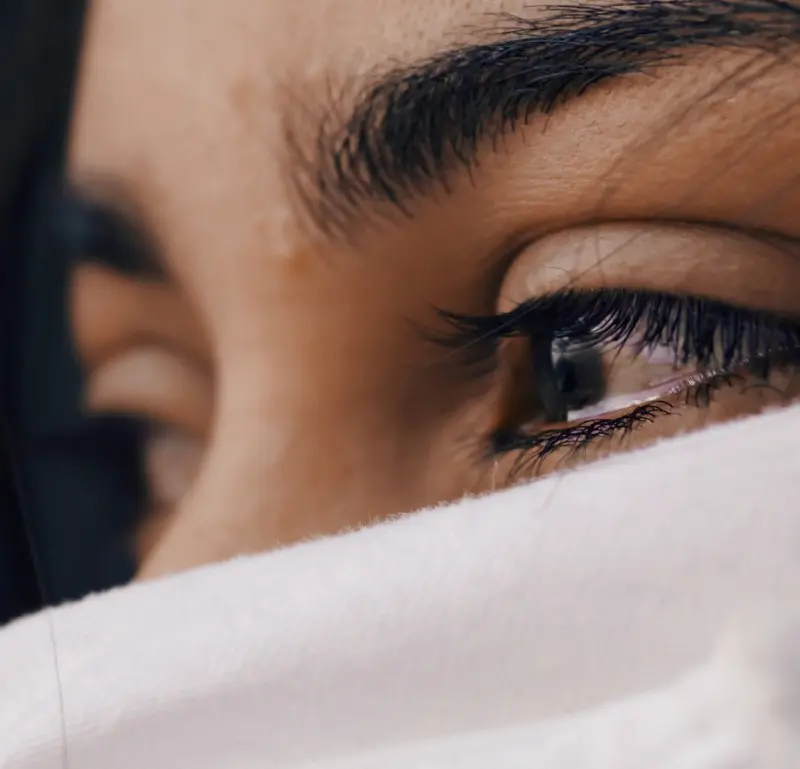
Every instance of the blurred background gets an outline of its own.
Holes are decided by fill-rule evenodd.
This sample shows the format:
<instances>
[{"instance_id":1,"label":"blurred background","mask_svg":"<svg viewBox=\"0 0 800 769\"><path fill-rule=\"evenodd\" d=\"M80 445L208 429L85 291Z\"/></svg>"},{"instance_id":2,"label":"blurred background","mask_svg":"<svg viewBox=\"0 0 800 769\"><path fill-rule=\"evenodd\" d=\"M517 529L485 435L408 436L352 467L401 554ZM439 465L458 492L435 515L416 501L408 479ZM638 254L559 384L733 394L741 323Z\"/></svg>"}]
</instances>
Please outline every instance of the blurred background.
<instances>
[{"instance_id":1,"label":"blurred background","mask_svg":"<svg viewBox=\"0 0 800 769\"><path fill-rule=\"evenodd\" d=\"M0 264L2 283L0 358L2 389L2 457L0 481L0 625L49 603L58 603L129 580L133 566L124 535L135 509L135 479L129 470L135 449L130 427L119 420L88 420L82 415L80 371L69 342L66 319L66 280L69 258L52 247L49 236L53 226L51 203L60 186L84 11L83 0L0 0Z\"/></svg>"}]
</instances>

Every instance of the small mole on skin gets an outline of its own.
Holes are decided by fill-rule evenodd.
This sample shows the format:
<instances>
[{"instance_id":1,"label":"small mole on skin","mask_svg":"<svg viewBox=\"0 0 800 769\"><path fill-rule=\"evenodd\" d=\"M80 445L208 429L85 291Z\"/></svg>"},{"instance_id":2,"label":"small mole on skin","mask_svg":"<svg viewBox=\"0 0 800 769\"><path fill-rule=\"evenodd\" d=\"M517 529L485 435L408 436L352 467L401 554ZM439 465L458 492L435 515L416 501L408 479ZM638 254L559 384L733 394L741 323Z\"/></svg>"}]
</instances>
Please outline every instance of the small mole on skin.
<instances>
[{"instance_id":1,"label":"small mole on skin","mask_svg":"<svg viewBox=\"0 0 800 769\"><path fill-rule=\"evenodd\" d=\"M241 115L248 115L252 110L253 103L255 96L255 89L252 80L247 78L244 78L234 81L229 90L229 99L234 109Z\"/></svg>"}]
</instances>

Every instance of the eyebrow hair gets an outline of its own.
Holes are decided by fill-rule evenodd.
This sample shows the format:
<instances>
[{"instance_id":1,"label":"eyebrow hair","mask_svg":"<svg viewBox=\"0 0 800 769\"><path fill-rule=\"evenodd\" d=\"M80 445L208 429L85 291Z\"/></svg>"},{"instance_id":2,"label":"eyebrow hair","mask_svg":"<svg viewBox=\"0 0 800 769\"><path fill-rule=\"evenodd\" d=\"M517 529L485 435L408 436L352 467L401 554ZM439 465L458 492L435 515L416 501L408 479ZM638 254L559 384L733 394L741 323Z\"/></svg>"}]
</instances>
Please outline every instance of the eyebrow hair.
<instances>
[{"instance_id":1,"label":"eyebrow hair","mask_svg":"<svg viewBox=\"0 0 800 769\"><path fill-rule=\"evenodd\" d=\"M294 131L285 133L295 162L294 186L317 227L328 235L343 235L369 204L390 203L392 208L410 216L409 201L430 192L434 184L447 189L448 179L457 167L470 172L477 164L479 152L487 145L496 148L499 138L538 115L546 115L599 84L682 60L686 49L733 47L779 51L789 43L800 42L800 4L791 0L625 0L608 5L588 4L546 6L543 17L531 19L501 13L494 41L453 48L418 63L393 69L361 91L350 114L342 120L335 104L327 109L320 122L311 153L304 153Z\"/></svg>"}]
</instances>

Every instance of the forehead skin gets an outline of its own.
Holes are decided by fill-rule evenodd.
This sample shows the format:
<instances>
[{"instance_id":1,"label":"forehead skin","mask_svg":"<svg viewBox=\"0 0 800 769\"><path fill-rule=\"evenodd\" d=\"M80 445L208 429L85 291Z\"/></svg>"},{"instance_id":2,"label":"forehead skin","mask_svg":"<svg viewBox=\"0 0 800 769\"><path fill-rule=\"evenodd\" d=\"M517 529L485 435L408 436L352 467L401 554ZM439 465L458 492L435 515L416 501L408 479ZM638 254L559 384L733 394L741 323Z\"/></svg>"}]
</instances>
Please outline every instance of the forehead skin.
<instances>
[{"instance_id":1,"label":"forehead skin","mask_svg":"<svg viewBox=\"0 0 800 769\"><path fill-rule=\"evenodd\" d=\"M426 251L442 256L414 266L408 256L421 251L412 229L394 255L390 244L375 238L351 260L331 267L336 246L313 233L299 211L287 178L292 160L284 141L287 116L298 122L362 79L459 44L481 40L503 11L536 17L544 3L441 0L94 0L91 5L73 128L70 166L77 181L117 184L142 212L159 242L168 266L207 328L219 378L212 444L201 477L144 574L155 574L298 538L305 531L293 523L302 511L326 509L328 518L304 530L317 534L368 520L373 514L402 512L432 500L422 491L405 493L419 466L402 464L415 448L385 434L386 416L362 407L363 393L390 386L393 370L377 363L396 352L378 319L400 305L404 291L419 290L418 305L435 301L424 288L470 269L462 253L496 250L502 229L536 232L591 214L598 181L617 167L636 135L653 136L670 110L694 102L727 72L724 65L676 76L643 99L636 89L618 85L599 98L590 93L569 116L554 116L546 133L547 148L485 166L482 181L457 205L436 211L424 236ZM704 134L675 143L668 158L651 151L649 164L610 197L616 217L656 216L670 205L681 215L687 174L720 151L719 137L752 139L758 105L744 104L722 89L719 104L704 111ZM734 177L694 202L693 217L712 220L739 213L753 180ZM780 184L786 152L778 145L753 149L753 166ZM466 245L455 257L445 248L457 229ZM432 482L439 499L463 491L463 482L449 489ZM647 210L654 189L663 197L663 209ZM354 521L347 510L368 511ZM538 220L527 221L535 202Z\"/></svg>"},{"instance_id":2,"label":"forehead skin","mask_svg":"<svg viewBox=\"0 0 800 769\"><path fill-rule=\"evenodd\" d=\"M287 2L283 0L234 0L222 3L211 0L149 0L133 4L120 0L94 0L91 11L72 148L72 166L77 178L96 171L124 179L130 194L144 204L158 231L172 231L177 241L182 216L170 209L176 203L183 210L214 210L217 214L204 222L192 221L193 236L204 245L171 242L164 248L180 265L182 251L192 249L192 271L196 276L207 254L236 253L238 261L257 252L259 261L297 257L297 221L286 193L284 119L293 106L290 94L312 107L328 100L330 92L400 62L410 62L476 36L473 27L491 28L495 12L533 12L535 5L517 2L443 2L372 0ZM180 200L173 192L181 184Z\"/></svg>"}]
</instances>

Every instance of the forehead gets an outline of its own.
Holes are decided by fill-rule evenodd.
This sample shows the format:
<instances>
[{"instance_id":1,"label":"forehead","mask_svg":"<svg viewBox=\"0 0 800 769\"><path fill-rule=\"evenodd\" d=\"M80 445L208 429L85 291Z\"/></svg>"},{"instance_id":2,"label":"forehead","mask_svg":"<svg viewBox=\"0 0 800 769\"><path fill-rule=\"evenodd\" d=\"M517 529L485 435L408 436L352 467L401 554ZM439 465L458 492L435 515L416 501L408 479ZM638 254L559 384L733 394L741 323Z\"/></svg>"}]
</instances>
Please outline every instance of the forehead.
<instances>
[{"instance_id":1,"label":"forehead","mask_svg":"<svg viewBox=\"0 0 800 769\"><path fill-rule=\"evenodd\" d=\"M187 63L185 56L202 52L205 65L216 70L215 62L232 69L252 67L264 77L286 75L313 77L337 64L369 69L385 61L415 58L438 49L448 42L454 44L475 39L481 29L498 24L498 16L507 13L533 14L545 3L520 0L309 0L225 0L170 0L169 4L154 0L132 3L121 0L95 0L90 4L94 29L102 32L104 40L91 39L93 44L121 53L127 50L148 51L148 60L139 63L146 69L149 65L177 67ZM193 61L193 69L204 64Z\"/></svg>"},{"instance_id":2,"label":"forehead","mask_svg":"<svg viewBox=\"0 0 800 769\"><path fill-rule=\"evenodd\" d=\"M428 0L169 0L96 0L91 5L71 146L71 172L80 180L100 177L123 183L125 196L138 203L181 279L208 284L208 296L221 295L220 273L239 281L244 273L256 273L274 285L269 269L281 270L287 255L297 259L306 245L286 171L297 157L287 150L287 119L313 140L320 113L346 123L352 99L381 74L445 51L496 38L514 13L533 20L546 13L544 3L451 0L433 3ZM756 119L776 101L762 85L741 91L738 59L721 66L707 57L703 70L668 76L669 88L647 77L627 89L614 86L612 96L595 91L560 125L549 116L535 140L535 151L522 142L511 164L503 167L504 188L544 217L551 198L569 208L582 187L593 187L615 157L627 158L626 144L648 136L664 138L664 114L675 113L682 141L670 143L672 155L640 168L620 188L632 201L650 199L637 188L658 180L660 211L669 205L670 177L681 187L689 175L719 170L694 167L719 155L718 138L753 140L748 127L735 128L744 116ZM797 38L797 19L779 3L765 3L755 23L749 6L730 5L729 15L717 18L711 6L690 0L669 4L632 1L612 6L616 11L634 9L636 20L621 43L596 45L580 34L570 39L584 41L579 53L608 54L612 73L626 50L647 50L659 28L662 41L700 37L711 49L724 38L732 41L741 30L748 38ZM475 111L468 105L492 103L488 75L499 69L492 45L473 81L482 85L483 96L467 95L465 112L456 112L450 102L423 112L427 121L405 112L406 123L426 130L444 117ZM527 49L515 60L534 81L542 80L540 60ZM485 164L482 171L491 210L498 191ZM432 73L445 96L455 90L446 70ZM701 104L702 122L691 108L675 108L677 99ZM537 179L536 197L514 194ZM562 184L561 195L543 195L544 184ZM612 8L603 28L619 30ZM413 156L414 150L394 145L394 156ZM573 8L595 14L598 6L582 3ZM642 215L629 205L615 216ZM718 88L729 73L735 88ZM557 64L572 72L572 58ZM713 106L706 97L713 92L721 94ZM237 284L233 295L253 288Z\"/></svg>"},{"instance_id":3,"label":"forehead","mask_svg":"<svg viewBox=\"0 0 800 769\"><path fill-rule=\"evenodd\" d=\"M248 253L256 245L235 240L270 237L272 253L281 251L281 238L295 239L294 211L285 195L285 122L289 114L310 125L327 106L347 108L345 94L356 93L364 82L400 64L414 62L445 49L489 38L506 13L536 14L536 4L512 0L212 0L94 0L90 5L71 139L71 171L78 180L122 181L125 196L143 205L154 230L173 240L180 238L187 211L216 211L216 221L192 221L191 238L210 253L220 253L223 228L226 250ZM192 270L203 260L196 243L165 242L164 249L174 255L193 249ZM270 201L254 214L252 201ZM247 222L237 226L245 209Z\"/></svg>"},{"instance_id":4,"label":"forehead","mask_svg":"<svg viewBox=\"0 0 800 769\"><path fill-rule=\"evenodd\" d=\"M535 15L537 3L508 0L309 0L184 0L129 2L125 0L93 0L91 6L83 74L91 73L91 92L101 92L106 102L113 91L123 98L148 90L153 103L179 92L186 100L201 92L208 111L216 107L210 93L226 94L241 109L251 100L290 89L299 96L326 95L400 63L411 62L450 47L487 38L503 19L504 14L525 12L526 16Z\"/></svg>"},{"instance_id":5,"label":"forehead","mask_svg":"<svg viewBox=\"0 0 800 769\"><path fill-rule=\"evenodd\" d=\"M517 0L242 0L146 0L134 3L123 0L93 0L90 7L77 108L73 155L81 166L104 165L113 157L122 164L129 135L140 145L151 135L165 145L170 140L191 145L203 141L204 127L214 125L216 146L225 141L222 126L238 125L241 132L256 129L263 149L276 140L284 113L299 105L313 108L317 102L341 99L343 92L355 93L364 80L403 63L413 62L450 47L488 37L506 13L534 14L536 5Z\"/></svg>"}]
</instances>

